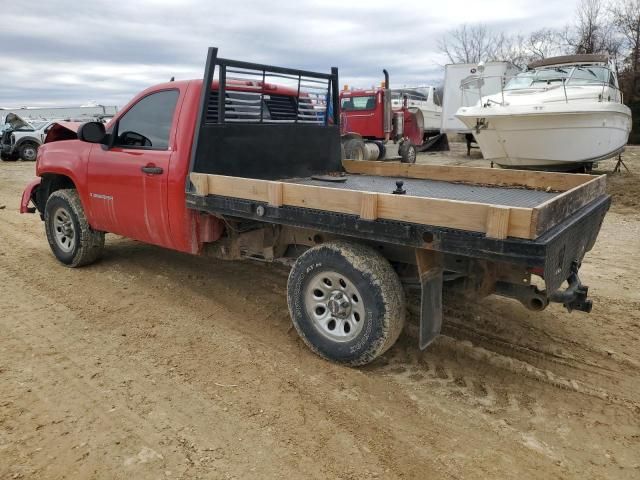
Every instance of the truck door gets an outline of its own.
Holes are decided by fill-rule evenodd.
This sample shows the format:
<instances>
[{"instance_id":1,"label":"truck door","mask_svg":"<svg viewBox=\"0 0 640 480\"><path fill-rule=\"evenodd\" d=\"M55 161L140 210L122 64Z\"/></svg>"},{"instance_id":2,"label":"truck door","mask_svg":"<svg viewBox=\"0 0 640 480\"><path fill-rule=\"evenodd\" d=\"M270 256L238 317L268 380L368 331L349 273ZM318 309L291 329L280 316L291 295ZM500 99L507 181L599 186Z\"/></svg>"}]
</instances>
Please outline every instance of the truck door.
<instances>
[{"instance_id":1,"label":"truck door","mask_svg":"<svg viewBox=\"0 0 640 480\"><path fill-rule=\"evenodd\" d=\"M113 127L114 143L110 148L100 144L93 145L89 159L88 169L89 209L92 226L96 229L118 234L144 242L169 247L172 243L169 229L167 192L170 161L174 150L175 140L176 108L180 94L177 88L152 93L141 98L124 113Z\"/></svg>"}]
</instances>

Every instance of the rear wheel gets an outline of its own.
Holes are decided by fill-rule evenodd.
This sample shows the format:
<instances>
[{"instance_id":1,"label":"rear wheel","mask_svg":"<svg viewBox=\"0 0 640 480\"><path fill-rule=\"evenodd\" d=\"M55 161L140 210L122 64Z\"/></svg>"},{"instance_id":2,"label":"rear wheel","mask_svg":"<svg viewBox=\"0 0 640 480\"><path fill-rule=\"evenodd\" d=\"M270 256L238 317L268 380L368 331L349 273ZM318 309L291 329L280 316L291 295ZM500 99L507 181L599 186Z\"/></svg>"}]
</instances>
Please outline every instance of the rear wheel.
<instances>
[{"instance_id":1,"label":"rear wheel","mask_svg":"<svg viewBox=\"0 0 640 480\"><path fill-rule=\"evenodd\" d=\"M346 141L344 145L345 157L346 159L359 160L364 160L366 157L366 148L363 140L358 138L353 138Z\"/></svg>"},{"instance_id":2,"label":"rear wheel","mask_svg":"<svg viewBox=\"0 0 640 480\"><path fill-rule=\"evenodd\" d=\"M386 149L385 144L381 141L375 141L374 143L378 146L379 154L377 158L377 160L381 160L385 159L386 153Z\"/></svg>"},{"instance_id":3,"label":"rear wheel","mask_svg":"<svg viewBox=\"0 0 640 480\"><path fill-rule=\"evenodd\" d=\"M86 219L77 191L72 189L57 190L48 198L45 208L44 216L45 230L50 248L58 260L65 265L71 267L78 267L92 263L100 257L104 246L104 232L99 232L91 229Z\"/></svg>"},{"instance_id":4,"label":"rear wheel","mask_svg":"<svg viewBox=\"0 0 640 480\"><path fill-rule=\"evenodd\" d=\"M19 153L20 158L25 161L35 161L37 156L37 151L38 147L35 143L27 142L20 146Z\"/></svg>"},{"instance_id":5,"label":"rear wheel","mask_svg":"<svg viewBox=\"0 0 640 480\"><path fill-rule=\"evenodd\" d=\"M389 349L396 341L403 327L405 319L405 305L404 294L399 278L387 260L374 250L365 246L342 241L324 243L310 249L298 258L291 271L288 283L288 305L295 328L305 343L316 353L329 360L355 366L369 363Z\"/></svg>"}]
</instances>

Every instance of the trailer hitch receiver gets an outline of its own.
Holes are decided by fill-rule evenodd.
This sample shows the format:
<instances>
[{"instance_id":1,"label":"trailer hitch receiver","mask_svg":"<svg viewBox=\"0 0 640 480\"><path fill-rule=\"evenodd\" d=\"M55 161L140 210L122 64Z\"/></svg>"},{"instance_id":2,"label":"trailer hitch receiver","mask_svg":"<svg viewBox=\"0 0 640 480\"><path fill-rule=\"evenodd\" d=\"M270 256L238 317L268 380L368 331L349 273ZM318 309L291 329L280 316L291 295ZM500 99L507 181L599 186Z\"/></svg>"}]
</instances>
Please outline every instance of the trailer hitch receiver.
<instances>
[{"instance_id":1,"label":"trailer hitch receiver","mask_svg":"<svg viewBox=\"0 0 640 480\"><path fill-rule=\"evenodd\" d=\"M578 275L578 271L580 266L576 261L571 266L571 273L567 280L568 284L568 288L563 291L556 291L549 296L550 302L562 303L569 312L576 310L588 313L592 311L592 301L587 298L588 294L588 286L582 284Z\"/></svg>"}]
</instances>

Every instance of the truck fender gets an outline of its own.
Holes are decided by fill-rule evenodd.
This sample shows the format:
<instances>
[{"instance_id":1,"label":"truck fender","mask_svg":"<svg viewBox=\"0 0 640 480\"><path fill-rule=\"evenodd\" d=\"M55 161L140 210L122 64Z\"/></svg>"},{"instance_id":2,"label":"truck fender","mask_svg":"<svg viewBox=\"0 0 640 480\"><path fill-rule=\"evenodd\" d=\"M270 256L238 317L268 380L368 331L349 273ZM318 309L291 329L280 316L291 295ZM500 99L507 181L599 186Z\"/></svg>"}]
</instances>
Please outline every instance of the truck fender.
<instances>
[{"instance_id":1,"label":"truck fender","mask_svg":"<svg viewBox=\"0 0 640 480\"><path fill-rule=\"evenodd\" d=\"M34 206L30 207L29 205L31 201L35 206L35 194L41 182L41 178L37 177L29 183L23 191L20 206L20 214L29 213L35 213L36 209Z\"/></svg>"},{"instance_id":2,"label":"truck fender","mask_svg":"<svg viewBox=\"0 0 640 480\"><path fill-rule=\"evenodd\" d=\"M27 143L27 142L37 144L35 145L40 146L42 143L38 138L30 136L26 137L23 137L18 140L15 145L14 149L19 149L22 144Z\"/></svg>"},{"instance_id":3,"label":"truck fender","mask_svg":"<svg viewBox=\"0 0 640 480\"><path fill-rule=\"evenodd\" d=\"M343 143L347 141L347 140L356 139L362 139L362 137L360 134L353 132L348 132L341 135L341 142Z\"/></svg>"}]
</instances>

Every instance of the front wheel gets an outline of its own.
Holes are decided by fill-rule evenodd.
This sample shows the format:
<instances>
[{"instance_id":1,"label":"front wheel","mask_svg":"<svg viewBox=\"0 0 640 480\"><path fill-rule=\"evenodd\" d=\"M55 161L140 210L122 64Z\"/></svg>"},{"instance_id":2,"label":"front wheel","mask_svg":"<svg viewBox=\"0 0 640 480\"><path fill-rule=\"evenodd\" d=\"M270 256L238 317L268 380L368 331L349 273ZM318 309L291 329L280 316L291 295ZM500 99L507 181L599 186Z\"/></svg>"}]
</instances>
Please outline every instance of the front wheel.
<instances>
[{"instance_id":1,"label":"front wheel","mask_svg":"<svg viewBox=\"0 0 640 480\"><path fill-rule=\"evenodd\" d=\"M401 163L410 163L412 164L416 162L417 154L415 145L408 141L404 141L400 147L399 151L401 158Z\"/></svg>"},{"instance_id":2,"label":"front wheel","mask_svg":"<svg viewBox=\"0 0 640 480\"><path fill-rule=\"evenodd\" d=\"M28 142L30 143L25 143L20 147L19 151L19 155L22 160L27 161L35 161L37 156L37 151L38 147L36 144Z\"/></svg>"},{"instance_id":3,"label":"front wheel","mask_svg":"<svg viewBox=\"0 0 640 480\"><path fill-rule=\"evenodd\" d=\"M104 232L95 231L89 226L77 191L73 189L56 190L48 199L45 208L44 216L45 230L50 248L58 260L65 265L71 267L80 267L94 262L100 257L104 246Z\"/></svg>"},{"instance_id":4,"label":"front wheel","mask_svg":"<svg viewBox=\"0 0 640 480\"><path fill-rule=\"evenodd\" d=\"M314 352L331 361L355 366L367 364L388 350L396 341L402 330L405 319L405 306L404 291L397 275L389 263L380 253L366 246L341 241L323 243L308 250L298 258L291 271L288 282L288 304L293 323L301 338Z\"/></svg>"}]
</instances>

